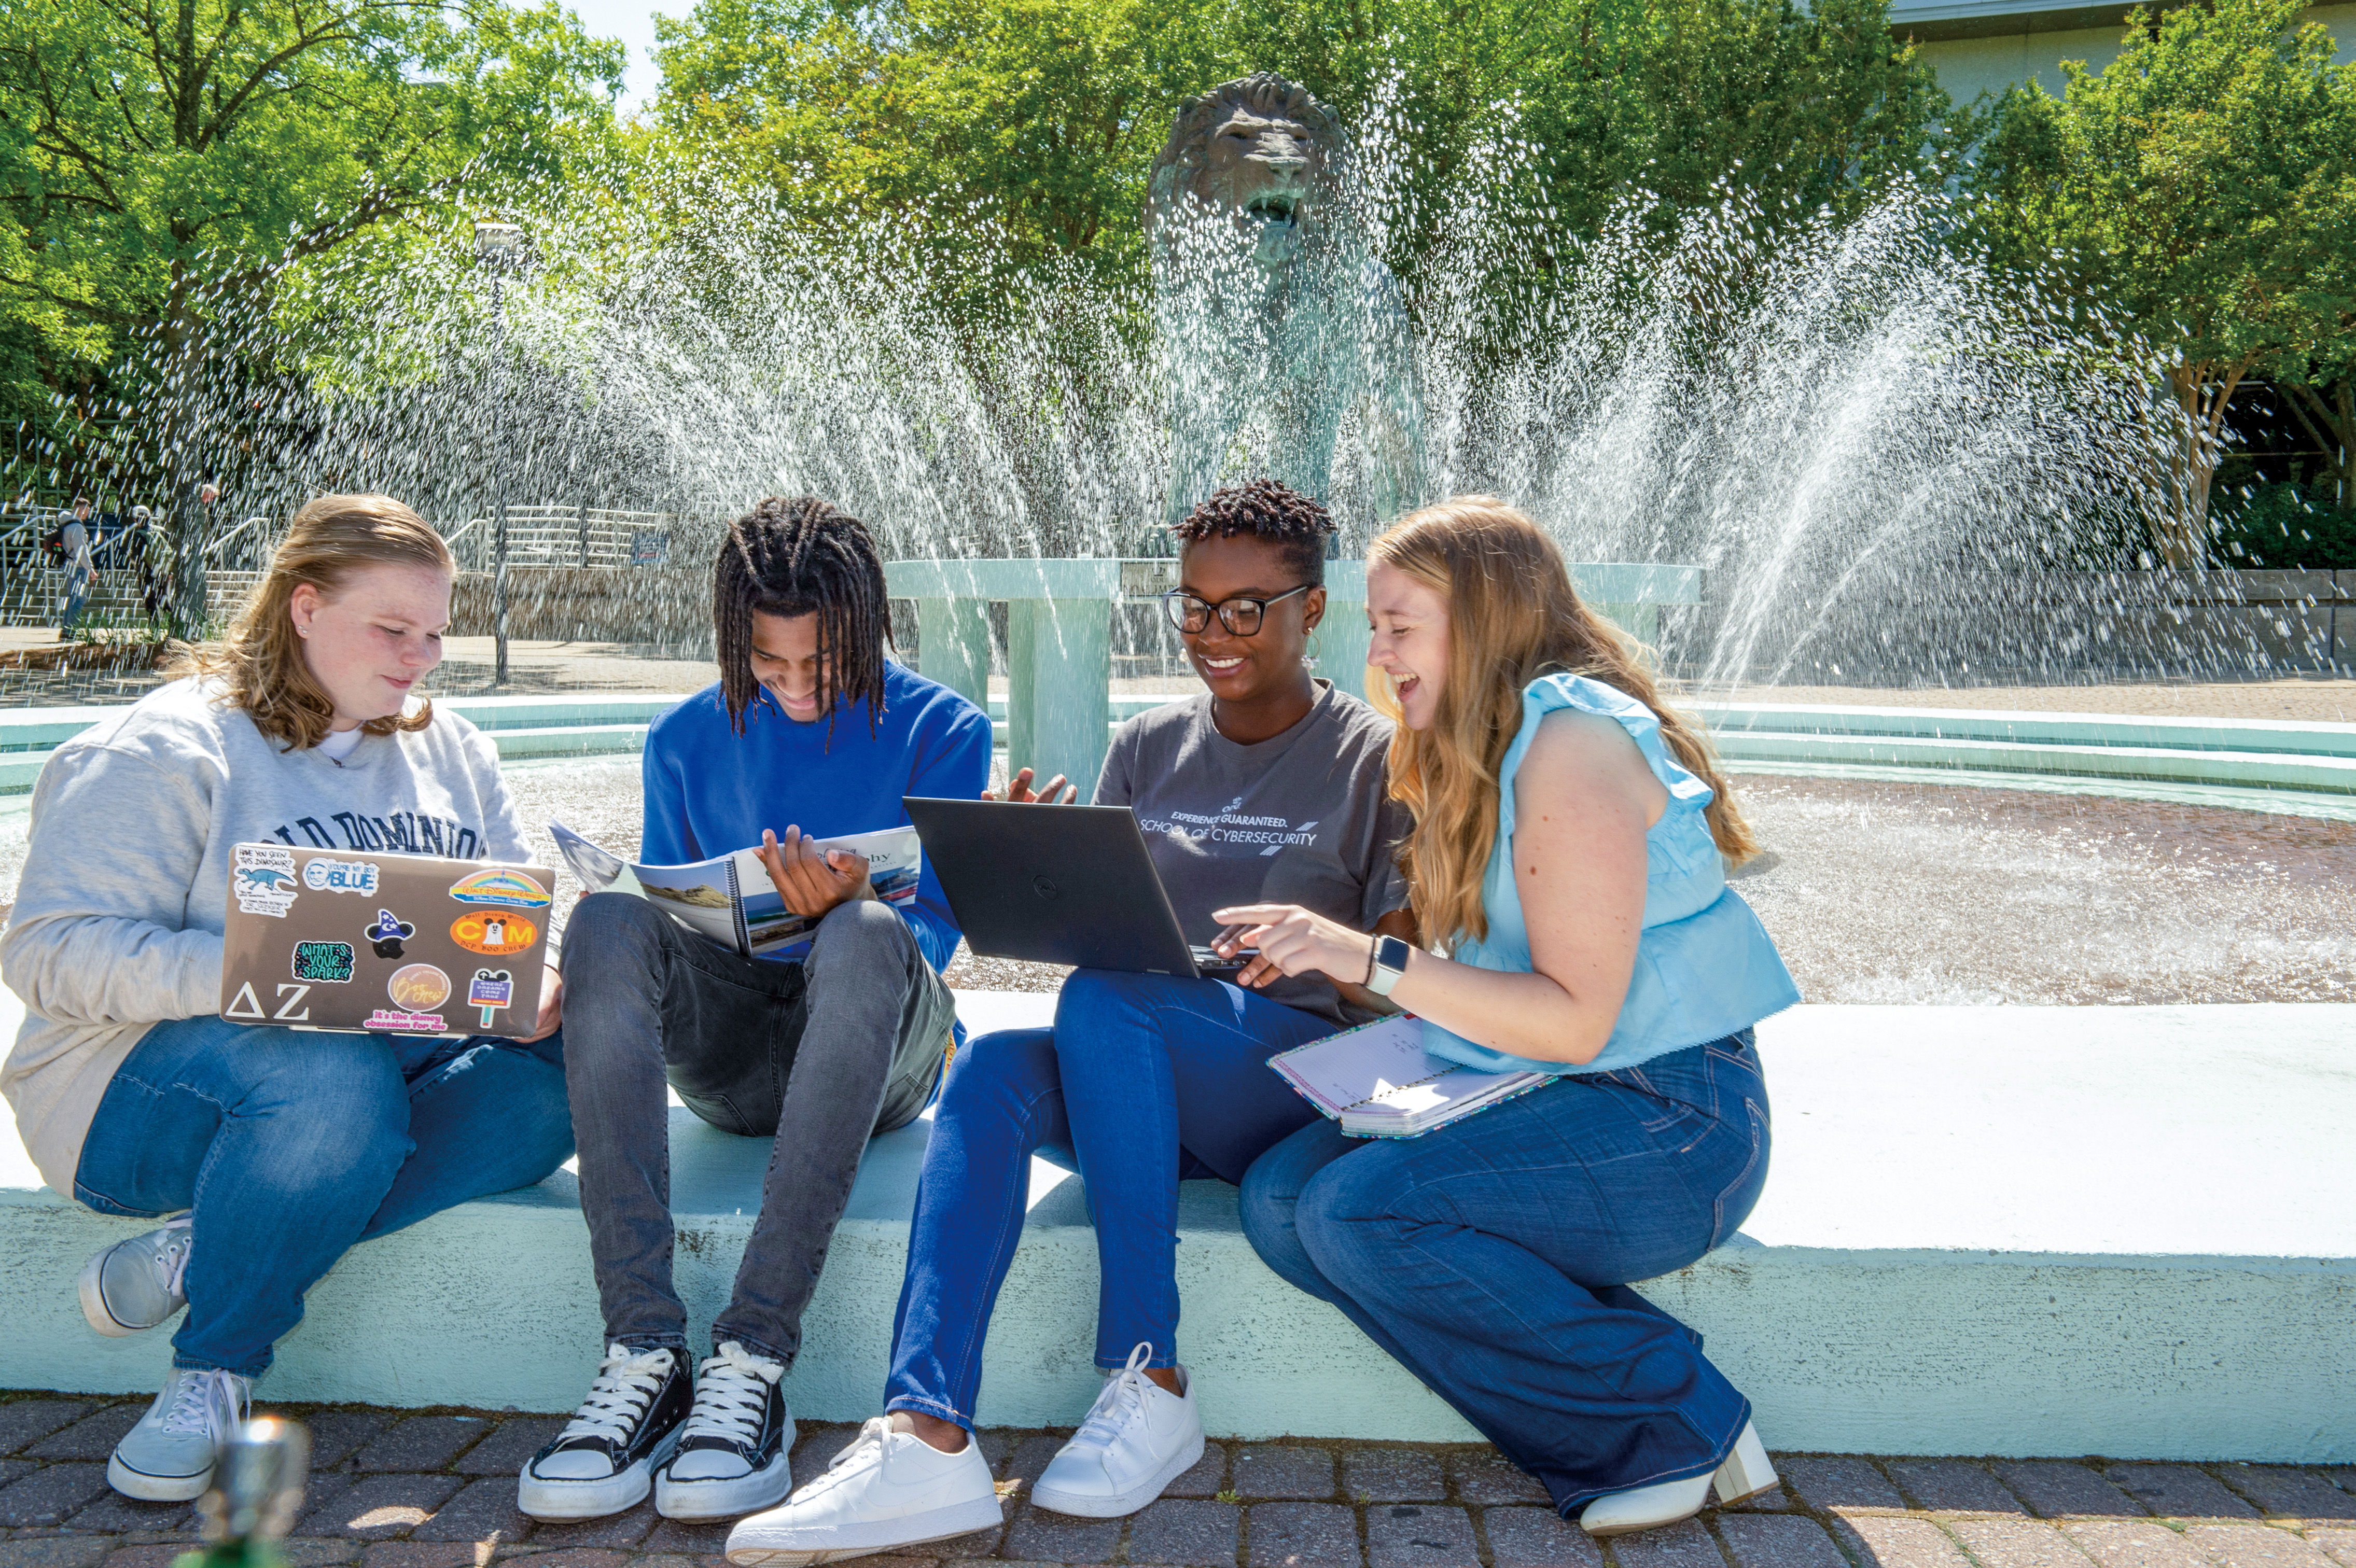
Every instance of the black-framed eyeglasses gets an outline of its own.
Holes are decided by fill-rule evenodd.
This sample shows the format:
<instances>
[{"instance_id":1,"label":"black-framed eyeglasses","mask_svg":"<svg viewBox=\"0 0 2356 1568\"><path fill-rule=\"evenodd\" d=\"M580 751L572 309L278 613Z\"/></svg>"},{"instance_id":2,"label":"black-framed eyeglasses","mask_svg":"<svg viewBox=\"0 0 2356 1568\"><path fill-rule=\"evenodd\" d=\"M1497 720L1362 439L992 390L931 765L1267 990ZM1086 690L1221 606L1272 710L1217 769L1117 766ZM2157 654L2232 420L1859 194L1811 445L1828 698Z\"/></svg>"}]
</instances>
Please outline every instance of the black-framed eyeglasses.
<instances>
[{"instance_id":1,"label":"black-framed eyeglasses","mask_svg":"<svg viewBox=\"0 0 2356 1568\"><path fill-rule=\"evenodd\" d=\"M1303 584L1268 599L1236 597L1215 605L1182 589L1171 589L1161 595L1168 619L1177 630L1193 635L1205 630L1214 613L1226 631L1236 636L1252 636L1260 631L1267 607L1306 592L1317 584Z\"/></svg>"}]
</instances>

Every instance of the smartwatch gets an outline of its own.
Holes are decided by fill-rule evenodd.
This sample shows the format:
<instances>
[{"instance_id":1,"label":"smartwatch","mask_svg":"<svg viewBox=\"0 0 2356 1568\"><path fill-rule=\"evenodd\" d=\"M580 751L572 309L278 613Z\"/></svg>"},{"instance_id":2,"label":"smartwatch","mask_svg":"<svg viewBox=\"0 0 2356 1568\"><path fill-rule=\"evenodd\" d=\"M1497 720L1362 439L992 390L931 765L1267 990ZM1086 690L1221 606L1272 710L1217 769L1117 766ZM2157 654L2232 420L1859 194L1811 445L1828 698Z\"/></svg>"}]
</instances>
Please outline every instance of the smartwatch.
<instances>
[{"instance_id":1,"label":"smartwatch","mask_svg":"<svg viewBox=\"0 0 2356 1568\"><path fill-rule=\"evenodd\" d=\"M1367 989L1379 996L1387 996L1402 976L1408 965L1411 949L1407 942L1395 936L1382 935L1376 939L1369 976L1365 983Z\"/></svg>"}]
</instances>

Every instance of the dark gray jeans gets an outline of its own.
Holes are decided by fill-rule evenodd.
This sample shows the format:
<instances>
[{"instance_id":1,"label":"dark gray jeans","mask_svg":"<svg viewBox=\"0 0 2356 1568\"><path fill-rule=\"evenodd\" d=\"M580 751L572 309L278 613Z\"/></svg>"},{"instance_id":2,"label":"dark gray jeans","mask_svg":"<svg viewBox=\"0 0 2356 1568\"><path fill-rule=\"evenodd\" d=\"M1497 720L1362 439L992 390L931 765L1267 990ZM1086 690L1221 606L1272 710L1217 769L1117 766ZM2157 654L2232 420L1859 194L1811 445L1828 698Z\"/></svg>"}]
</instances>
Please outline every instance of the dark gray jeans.
<instances>
[{"instance_id":1,"label":"dark gray jeans","mask_svg":"<svg viewBox=\"0 0 2356 1568\"><path fill-rule=\"evenodd\" d=\"M940 1072L954 1015L953 999L898 912L878 901L846 902L826 915L805 963L740 958L687 930L637 894L599 893L577 905L563 939L565 1072L579 1153L579 1177L608 1342L686 1350L685 1312L673 1286L666 1079L701 1119L733 1135L774 1137L758 1216L740 1264L731 1302L712 1326L712 1343L734 1339L754 1352L790 1364L799 1347L800 1323L870 1135L911 1122L927 1103Z\"/></svg>"}]
</instances>

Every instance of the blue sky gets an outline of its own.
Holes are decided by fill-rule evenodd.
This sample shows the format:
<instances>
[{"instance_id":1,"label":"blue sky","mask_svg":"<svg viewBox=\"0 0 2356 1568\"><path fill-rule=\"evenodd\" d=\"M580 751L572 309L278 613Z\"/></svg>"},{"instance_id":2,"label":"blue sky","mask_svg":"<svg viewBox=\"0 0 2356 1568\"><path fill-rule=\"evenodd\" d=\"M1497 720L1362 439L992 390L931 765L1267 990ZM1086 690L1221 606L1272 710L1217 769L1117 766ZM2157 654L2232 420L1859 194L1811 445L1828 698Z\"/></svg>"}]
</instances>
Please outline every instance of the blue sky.
<instances>
[{"instance_id":1,"label":"blue sky","mask_svg":"<svg viewBox=\"0 0 2356 1568\"><path fill-rule=\"evenodd\" d=\"M604 37L619 37L629 48L629 61L620 112L626 116L643 107L653 96L659 76L649 52L655 41L654 18L658 12L684 18L692 9L692 0L670 0L666 4L652 6L640 0L572 0L570 4L590 33Z\"/></svg>"}]
</instances>

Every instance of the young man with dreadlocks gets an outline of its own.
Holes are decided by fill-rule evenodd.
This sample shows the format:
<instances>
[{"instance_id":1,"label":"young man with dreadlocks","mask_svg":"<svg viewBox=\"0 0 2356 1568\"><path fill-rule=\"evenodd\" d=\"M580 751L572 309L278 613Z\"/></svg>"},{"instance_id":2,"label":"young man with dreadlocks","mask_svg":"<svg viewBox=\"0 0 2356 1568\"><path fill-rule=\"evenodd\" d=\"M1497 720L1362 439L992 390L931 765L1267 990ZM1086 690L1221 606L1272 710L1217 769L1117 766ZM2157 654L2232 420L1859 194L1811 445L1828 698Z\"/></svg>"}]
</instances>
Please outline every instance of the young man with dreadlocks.
<instances>
[{"instance_id":1,"label":"young man with dreadlocks","mask_svg":"<svg viewBox=\"0 0 2356 1568\"><path fill-rule=\"evenodd\" d=\"M904 825L903 795L970 796L987 788L991 742L988 717L958 695L885 659L886 582L868 529L824 501L766 499L732 527L716 561L714 605L721 680L654 720L644 749L644 859L680 864L755 844L790 911L821 918L809 943L754 959L719 948L633 893L595 893L578 904L566 934L567 1079L607 1349L576 1417L520 1473L519 1509L541 1519L596 1518L632 1507L652 1488L659 1512L675 1519L723 1519L773 1504L787 1494L794 1426L777 1382L799 1348L800 1323L869 1136L914 1120L936 1088L955 1017L940 975L960 935L929 866L912 906L878 902L858 858L818 850L813 840ZM698 1116L730 1134L774 1139L759 1212L726 1307L712 1328L712 1354L691 1379L684 1309L672 1284L666 1082Z\"/></svg>"},{"instance_id":2,"label":"young man with dreadlocks","mask_svg":"<svg viewBox=\"0 0 2356 1568\"><path fill-rule=\"evenodd\" d=\"M884 1408L830 1468L778 1507L738 1522L727 1544L732 1563L777 1568L911 1548L996 1524L1001 1513L990 1469L972 1436L987 1326L1020 1237L1033 1154L1085 1173L1101 1264L1095 1360L1107 1381L1073 1436L1030 1487L1034 1508L1103 1519L1140 1510L1201 1458L1205 1440L1192 1384L1177 1355L1176 1220L1182 1178L1240 1179L1258 1156L1317 1117L1265 1062L1272 1053L1374 1019L1384 1004L1359 985L1283 977L1254 960L1235 982L1079 969L1062 987L1052 1028L988 1033L961 1048L944 1083L917 1192ZM1391 724L1340 685L1363 670L1316 680L1309 667L1324 603L1325 507L1270 479L1219 491L1178 525L1180 583L1164 603L1205 690L1129 720L1113 738L1093 799L1135 811L1159 877L1191 942L1217 938L1216 908L1282 897L1358 932L1410 933L1407 887L1392 859L1411 821L1384 790ZM1014 798L1057 799L1060 779L1033 794L1018 771Z\"/></svg>"}]
</instances>

